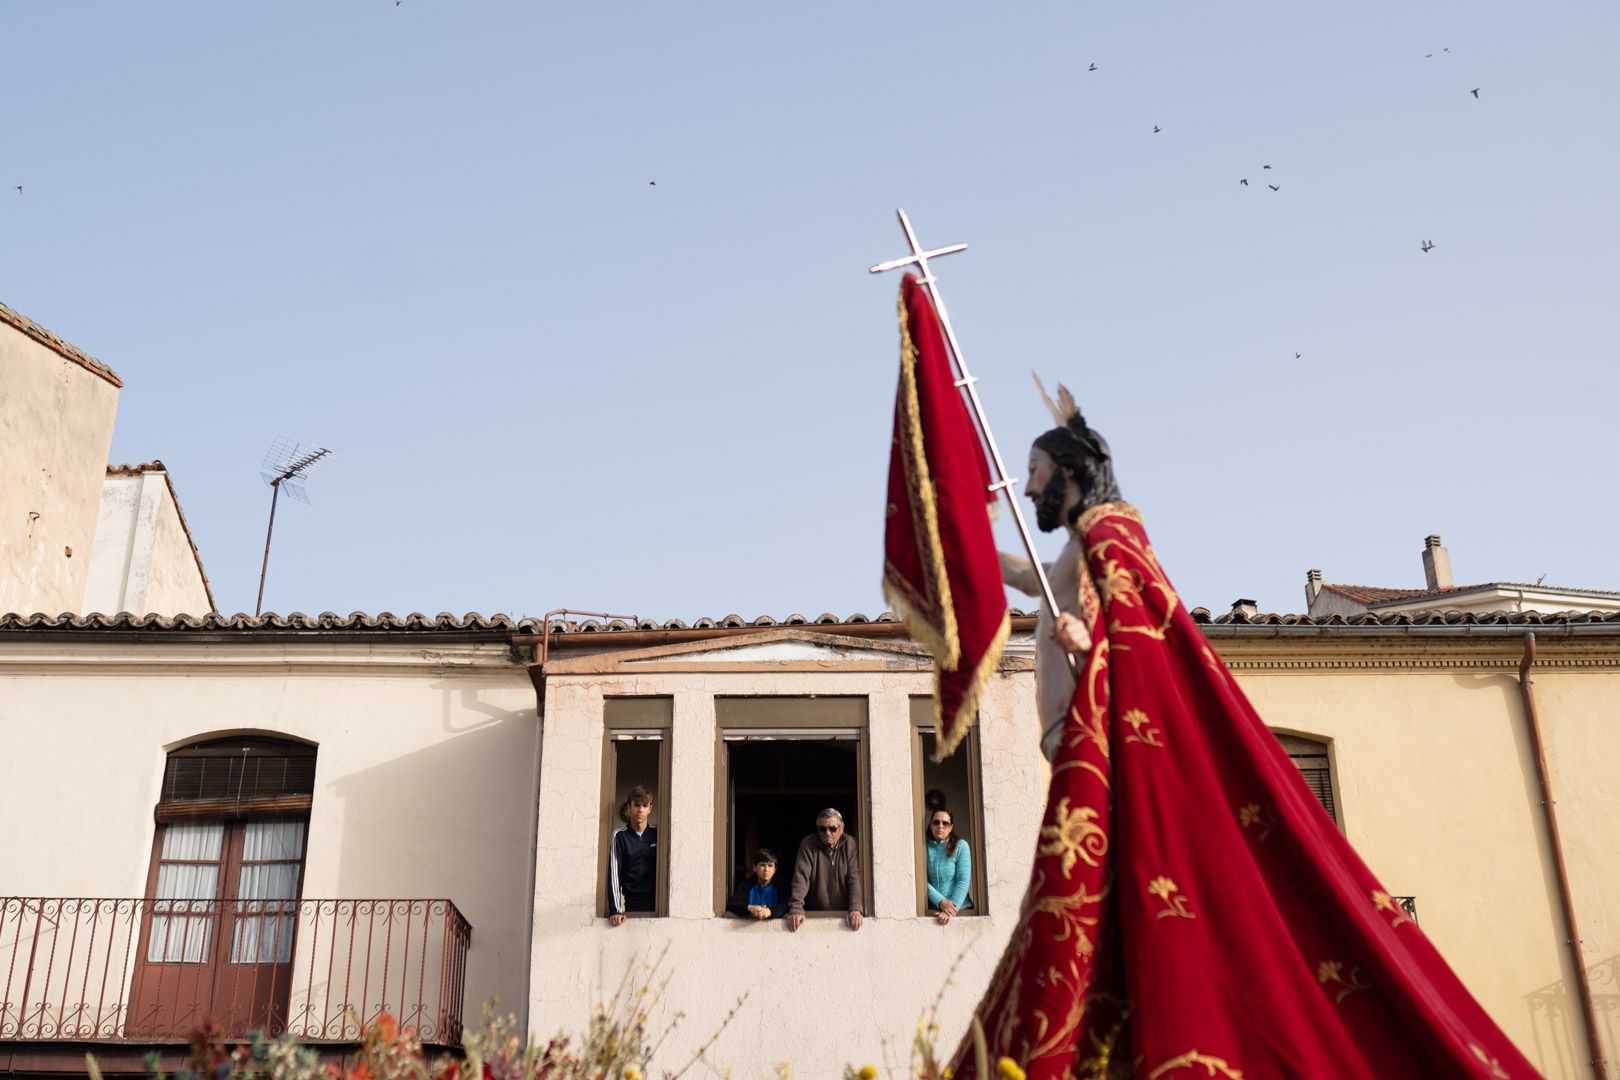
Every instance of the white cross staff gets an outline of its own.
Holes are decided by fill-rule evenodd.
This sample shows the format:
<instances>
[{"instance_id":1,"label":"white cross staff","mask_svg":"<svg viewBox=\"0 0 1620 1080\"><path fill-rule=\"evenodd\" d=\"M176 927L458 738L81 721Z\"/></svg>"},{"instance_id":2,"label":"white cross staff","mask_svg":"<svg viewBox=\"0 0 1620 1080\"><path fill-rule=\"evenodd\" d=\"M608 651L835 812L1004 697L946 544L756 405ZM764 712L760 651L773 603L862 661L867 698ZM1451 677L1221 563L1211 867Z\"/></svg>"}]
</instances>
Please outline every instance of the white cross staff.
<instances>
[{"instance_id":1,"label":"white cross staff","mask_svg":"<svg viewBox=\"0 0 1620 1080\"><path fill-rule=\"evenodd\" d=\"M956 244L928 251L921 247L905 211L898 208L897 215L912 253L908 256L870 266L869 272L875 274L914 265L921 271L920 282L928 291L938 314L957 376L954 385L965 390L978 429L989 455L997 479L988 490L1001 493L1010 509L1021 539L1041 588L1043 600L1056 623L1060 611L1042 562L1035 550L1032 538L1012 490L1019 481L1009 476L985 415L976 387L977 380L968 370L928 260L967 250L968 244ZM1069 654L1071 667L1077 670L1078 664L1073 654Z\"/></svg>"}]
</instances>

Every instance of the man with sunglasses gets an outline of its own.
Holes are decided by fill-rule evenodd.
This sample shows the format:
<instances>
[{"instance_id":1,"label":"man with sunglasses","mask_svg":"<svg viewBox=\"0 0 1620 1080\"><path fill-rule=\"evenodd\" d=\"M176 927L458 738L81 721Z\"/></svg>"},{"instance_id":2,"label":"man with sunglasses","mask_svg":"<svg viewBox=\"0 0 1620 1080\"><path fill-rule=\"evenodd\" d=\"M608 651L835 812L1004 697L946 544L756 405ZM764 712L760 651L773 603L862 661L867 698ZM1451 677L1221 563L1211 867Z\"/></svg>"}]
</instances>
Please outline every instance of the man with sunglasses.
<instances>
[{"instance_id":1,"label":"man with sunglasses","mask_svg":"<svg viewBox=\"0 0 1620 1080\"><path fill-rule=\"evenodd\" d=\"M816 833L806 837L799 846L790 890L789 909L785 921L789 930L796 932L805 920L805 911L847 911L846 921L851 930L859 930L863 920L862 885L857 841L845 833L842 814L836 808L827 808L817 815Z\"/></svg>"}]
</instances>

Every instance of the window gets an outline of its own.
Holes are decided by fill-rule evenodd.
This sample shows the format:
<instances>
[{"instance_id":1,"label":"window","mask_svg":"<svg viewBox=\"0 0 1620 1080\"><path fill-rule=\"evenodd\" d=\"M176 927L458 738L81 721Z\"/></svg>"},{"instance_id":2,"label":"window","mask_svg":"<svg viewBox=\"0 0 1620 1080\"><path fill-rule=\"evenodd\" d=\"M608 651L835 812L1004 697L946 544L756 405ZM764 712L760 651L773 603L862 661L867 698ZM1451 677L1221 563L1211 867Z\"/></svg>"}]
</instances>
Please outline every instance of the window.
<instances>
[{"instance_id":1,"label":"window","mask_svg":"<svg viewBox=\"0 0 1620 1080\"><path fill-rule=\"evenodd\" d=\"M926 843L931 812L926 803L928 792L942 793L958 836L967 843L971 859L971 881L968 896L972 906L961 909L962 916L989 914L986 863L982 827L978 728L975 724L950 758L938 764L931 761L938 745L932 696L910 698L910 716L913 729L912 769L918 915L928 914Z\"/></svg>"},{"instance_id":2,"label":"window","mask_svg":"<svg viewBox=\"0 0 1620 1080\"><path fill-rule=\"evenodd\" d=\"M192 744L170 753L155 816L158 820L140 930L127 1033L134 1036L172 1032L211 1016L233 1031L285 1029L315 767L315 748L306 744L259 737L231 737Z\"/></svg>"},{"instance_id":3,"label":"window","mask_svg":"<svg viewBox=\"0 0 1620 1080\"><path fill-rule=\"evenodd\" d=\"M867 750L867 700L863 697L786 698L738 697L715 700L716 722L720 741L716 755L716 832L714 896L717 914L723 913L728 892L749 869L754 849L767 846L777 852L783 884L788 887L800 841L814 832L816 815L824 808L836 808L844 817L846 835L854 837L860 848L864 914L873 915L868 755Z\"/></svg>"},{"instance_id":4,"label":"window","mask_svg":"<svg viewBox=\"0 0 1620 1080\"><path fill-rule=\"evenodd\" d=\"M653 803L649 824L661 842L656 845L656 855L654 912L648 913L628 912L632 917L667 916L669 870L668 819L670 775L670 737L673 715L673 698L666 697L607 698L604 703L605 738L600 826L601 836L598 880L600 884L599 914L605 917L610 913L609 905L611 850L615 830L626 823L619 814L631 789L638 785L652 789Z\"/></svg>"},{"instance_id":5,"label":"window","mask_svg":"<svg viewBox=\"0 0 1620 1080\"><path fill-rule=\"evenodd\" d=\"M1279 732L1276 736L1301 774L1312 793L1334 821L1338 822L1328 747L1326 743L1308 738Z\"/></svg>"}]
</instances>

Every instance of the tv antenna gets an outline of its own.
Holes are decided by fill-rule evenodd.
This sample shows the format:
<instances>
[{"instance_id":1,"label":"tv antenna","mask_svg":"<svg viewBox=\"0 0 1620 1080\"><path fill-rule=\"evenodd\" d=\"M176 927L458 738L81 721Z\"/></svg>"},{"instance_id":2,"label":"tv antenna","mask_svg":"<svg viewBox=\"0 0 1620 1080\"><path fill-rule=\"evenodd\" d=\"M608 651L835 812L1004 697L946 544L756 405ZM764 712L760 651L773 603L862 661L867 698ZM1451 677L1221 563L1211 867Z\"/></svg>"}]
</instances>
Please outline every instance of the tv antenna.
<instances>
[{"instance_id":1,"label":"tv antenna","mask_svg":"<svg viewBox=\"0 0 1620 1080\"><path fill-rule=\"evenodd\" d=\"M276 506L279 495L284 488L290 497L307 505L310 501L304 487L308 473L330 456L332 451L326 448L305 446L282 436L275 439L261 466L261 477L272 489L272 497L265 549L255 609L256 618L261 612Z\"/></svg>"}]
</instances>

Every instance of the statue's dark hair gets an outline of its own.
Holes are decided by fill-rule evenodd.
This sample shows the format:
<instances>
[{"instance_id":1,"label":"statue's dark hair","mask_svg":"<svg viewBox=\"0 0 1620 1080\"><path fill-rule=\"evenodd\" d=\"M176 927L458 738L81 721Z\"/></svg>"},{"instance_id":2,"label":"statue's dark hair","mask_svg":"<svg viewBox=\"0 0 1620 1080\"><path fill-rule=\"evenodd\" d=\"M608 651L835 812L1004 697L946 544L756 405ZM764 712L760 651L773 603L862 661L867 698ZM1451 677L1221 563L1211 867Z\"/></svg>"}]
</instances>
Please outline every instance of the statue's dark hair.
<instances>
[{"instance_id":1,"label":"statue's dark hair","mask_svg":"<svg viewBox=\"0 0 1620 1080\"><path fill-rule=\"evenodd\" d=\"M1049 455L1055 464L1079 484L1080 501L1070 513L1066 524L1071 526L1086 509L1103 503L1120 500L1121 496L1112 466L1111 453L1105 439L1088 425L1077 411L1064 426L1051 429L1036 438L1033 445Z\"/></svg>"}]
</instances>

